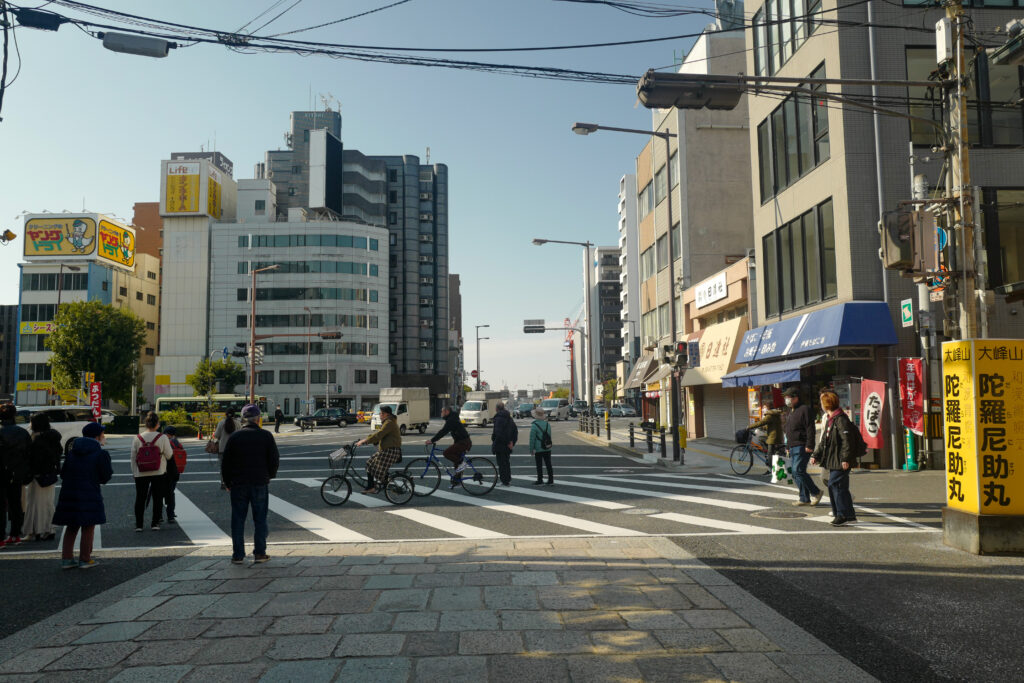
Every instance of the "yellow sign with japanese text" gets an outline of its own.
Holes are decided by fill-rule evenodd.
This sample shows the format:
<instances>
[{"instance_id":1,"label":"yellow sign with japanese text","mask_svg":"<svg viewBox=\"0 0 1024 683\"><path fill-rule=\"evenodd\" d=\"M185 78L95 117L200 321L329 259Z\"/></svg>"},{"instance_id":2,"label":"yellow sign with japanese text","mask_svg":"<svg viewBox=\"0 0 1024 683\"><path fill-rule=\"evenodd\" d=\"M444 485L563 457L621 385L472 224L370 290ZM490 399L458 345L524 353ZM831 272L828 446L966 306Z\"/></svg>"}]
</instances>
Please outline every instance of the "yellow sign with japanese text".
<instances>
[{"instance_id":1,"label":"yellow sign with japanese text","mask_svg":"<svg viewBox=\"0 0 1024 683\"><path fill-rule=\"evenodd\" d=\"M24 391L47 390L51 389L53 383L49 381L24 381L16 383L16 391Z\"/></svg>"},{"instance_id":2,"label":"yellow sign with japanese text","mask_svg":"<svg viewBox=\"0 0 1024 683\"><path fill-rule=\"evenodd\" d=\"M51 334L55 332L57 328L56 324L51 321L30 321L28 322L22 322L19 327L19 333L31 335L40 334Z\"/></svg>"},{"instance_id":3,"label":"yellow sign with japanese text","mask_svg":"<svg viewBox=\"0 0 1024 683\"><path fill-rule=\"evenodd\" d=\"M212 217L219 219L221 216L221 203L222 199L221 192L221 185L216 174L216 171L211 168L208 180L207 213Z\"/></svg>"},{"instance_id":4,"label":"yellow sign with japanese text","mask_svg":"<svg viewBox=\"0 0 1024 683\"><path fill-rule=\"evenodd\" d=\"M96 221L91 217L71 215L51 215L53 216L30 218L25 222L24 256L28 258L37 257L80 258L90 257L96 252Z\"/></svg>"},{"instance_id":5,"label":"yellow sign with japanese text","mask_svg":"<svg viewBox=\"0 0 1024 683\"><path fill-rule=\"evenodd\" d=\"M944 433L947 469L946 499L949 507L977 514L998 515L1024 515L1024 377L1024 339L978 339L943 343L943 405L945 421Z\"/></svg>"},{"instance_id":6,"label":"yellow sign with japanese text","mask_svg":"<svg viewBox=\"0 0 1024 683\"><path fill-rule=\"evenodd\" d=\"M134 269L135 251L135 232L131 229L109 221L101 219L99 225L99 236L100 246L98 252L100 258L114 263L130 270Z\"/></svg>"},{"instance_id":7,"label":"yellow sign with japanese text","mask_svg":"<svg viewBox=\"0 0 1024 683\"><path fill-rule=\"evenodd\" d=\"M169 214L176 213L195 213L199 212L200 192L200 162L176 162L167 166L166 175L165 212Z\"/></svg>"}]
</instances>

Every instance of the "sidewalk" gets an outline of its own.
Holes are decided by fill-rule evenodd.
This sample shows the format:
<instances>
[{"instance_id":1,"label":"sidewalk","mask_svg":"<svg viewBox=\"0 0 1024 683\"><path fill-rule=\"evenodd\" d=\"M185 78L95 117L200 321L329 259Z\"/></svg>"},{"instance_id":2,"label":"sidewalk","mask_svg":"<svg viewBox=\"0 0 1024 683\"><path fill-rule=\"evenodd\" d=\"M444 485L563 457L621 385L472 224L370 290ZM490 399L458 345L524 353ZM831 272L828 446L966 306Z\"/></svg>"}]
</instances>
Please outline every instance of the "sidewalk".
<instances>
[{"instance_id":1,"label":"sidewalk","mask_svg":"<svg viewBox=\"0 0 1024 683\"><path fill-rule=\"evenodd\" d=\"M602 425L600 436L576 430L571 432L573 436L584 442L609 448L639 462L650 464L668 469L680 468L679 464L672 461L670 434L666 434L666 458L661 458L660 435L655 433L653 443L653 453L647 451L646 433L637 427L634 432L634 446L630 446L628 428L612 428L610 440ZM715 470L729 471L729 455L736 443L721 440L704 438L689 441L685 450L685 468L690 471Z\"/></svg>"},{"instance_id":2,"label":"sidewalk","mask_svg":"<svg viewBox=\"0 0 1024 683\"><path fill-rule=\"evenodd\" d=\"M199 681L203 680L330 681L642 681L719 680L768 681L874 681L869 675L667 539L652 537L430 542L274 547L277 554L267 564L234 566L216 549L200 549L0 641L0 674L18 680ZM64 582L86 579L84 570L61 573Z\"/></svg>"}]
</instances>

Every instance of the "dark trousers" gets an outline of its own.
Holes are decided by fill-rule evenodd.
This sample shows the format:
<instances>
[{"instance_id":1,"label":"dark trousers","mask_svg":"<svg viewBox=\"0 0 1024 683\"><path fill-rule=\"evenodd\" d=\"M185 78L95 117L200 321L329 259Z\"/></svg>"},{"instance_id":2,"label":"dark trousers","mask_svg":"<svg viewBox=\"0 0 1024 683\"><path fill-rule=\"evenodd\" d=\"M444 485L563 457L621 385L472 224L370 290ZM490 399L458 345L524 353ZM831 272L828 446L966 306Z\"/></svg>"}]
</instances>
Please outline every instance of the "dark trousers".
<instances>
[{"instance_id":1,"label":"dark trousers","mask_svg":"<svg viewBox=\"0 0 1024 683\"><path fill-rule=\"evenodd\" d=\"M135 480L136 495L134 508L136 524L136 528L142 528L144 524L144 517L148 499L152 497L152 525L158 525L162 519L165 484L165 475L158 476L136 477Z\"/></svg>"},{"instance_id":2,"label":"dark trousers","mask_svg":"<svg viewBox=\"0 0 1024 683\"><path fill-rule=\"evenodd\" d=\"M849 478L850 474L849 470L840 470L830 470L828 485L830 500L833 516L851 519L855 519L855 512L853 506L852 497L849 490Z\"/></svg>"},{"instance_id":3,"label":"dark trousers","mask_svg":"<svg viewBox=\"0 0 1024 683\"><path fill-rule=\"evenodd\" d=\"M793 478L798 488L799 496L799 500L805 502L810 502L810 498L817 496L821 493L820 489L813 481L810 475L807 474L807 466L809 461L810 455L804 446L800 445L789 448Z\"/></svg>"},{"instance_id":4,"label":"dark trousers","mask_svg":"<svg viewBox=\"0 0 1024 683\"><path fill-rule=\"evenodd\" d=\"M175 490L177 482L180 476L177 472L168 471L165 475L164 488L164 502L166 507L167 519L170 520L175 519Z\"/></svg>"},{"instance_id":5,"label":"dark trousers","mask_svg":"<svg viewBox=\"0 0 1024 683\"><path fill-rule=\"evenodd\" d=\"M279 433L280 427L283 421L279 420L275 420L275 433Z\"/></svg>"},{"instance_id":6,"label":"dark trousers","mask_svg":"<svg viewBox=\"0 0 1024 683\"><path fill-rule=\"evenodd\" d=\"M5 482L0 485L0 540L10 537L21 537L24 519L24 511L22 507L22 486L6 480L8 473L3 473ZM6 533L8 520L10 524L10 532Z\"/></svg>"},{"instance_id":7,"label":"dark trousers","mask_svg":"<svg viewBox=\"0 0 1024 683\"><path fill-rule=\"evenodd\" d=\"M465 454L472 448L472 443L470 439L464 439L455 442L443 451L443 456L455 465L459 465L463 461Z\"/></svg>"},{"instance_id":8,"label":"dark trousers","mask_svg":"<svg viewBox=\"0 0 1024 683\"><path fill-rule=\"evenodd\" d=\"M553 474L551 456L551 451L543 451L534 453L537 472L537 481L540 482L543 480L542 471L542 465L546 466L547 476L547 480L549 483L553 481Z\"/></svg>"},{"instance_id":9,"label":"dark trousers","mask_svg":"<svg viewBox=\"0 0 1024 683\"><path fill-rule=\"evenodd\" d=\"M509 484L511 480L511 471L510 460L511 450L504 446L499 446L496 444L492 446L492 451L495 456L497 463L499 478L503 484Z\"/></svg>"},{"instance_id":10,"label":"dark trousers","mask_svg":"<svg viewBox=\"0 0 1024 683\"><path fill-rule=\"evenodd\" d=\"M266 555L267 536L269 532L267 520L269 499L268 485L257 485L233 484L230 488L230 495L232 512L231 517L231 524L233 559L241 559L245 557L244 540L245 523L248 512L251 507L254 527L254 555Z\"/></svg>"}]
</instances>

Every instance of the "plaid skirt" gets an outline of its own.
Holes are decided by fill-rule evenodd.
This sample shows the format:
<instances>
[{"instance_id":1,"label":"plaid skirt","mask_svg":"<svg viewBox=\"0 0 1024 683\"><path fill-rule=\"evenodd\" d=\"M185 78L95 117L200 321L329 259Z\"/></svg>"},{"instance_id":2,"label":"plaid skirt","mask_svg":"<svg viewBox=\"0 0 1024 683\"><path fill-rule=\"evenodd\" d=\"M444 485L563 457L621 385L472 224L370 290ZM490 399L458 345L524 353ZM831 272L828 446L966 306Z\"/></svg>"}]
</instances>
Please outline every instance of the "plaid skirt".
<instances>
[{"instance_id":1,"label":"plaid skirt","mask_svg":"<svg viewBox=\"0 0 1024 683\"><path fill-rule=\"evenodd\" d=\"M390 466L401 460L402 456L402 452L401 448L381 449L369 458L366 465L367 470L376 482L383 481Z\"/></svg>"}]
</instances>

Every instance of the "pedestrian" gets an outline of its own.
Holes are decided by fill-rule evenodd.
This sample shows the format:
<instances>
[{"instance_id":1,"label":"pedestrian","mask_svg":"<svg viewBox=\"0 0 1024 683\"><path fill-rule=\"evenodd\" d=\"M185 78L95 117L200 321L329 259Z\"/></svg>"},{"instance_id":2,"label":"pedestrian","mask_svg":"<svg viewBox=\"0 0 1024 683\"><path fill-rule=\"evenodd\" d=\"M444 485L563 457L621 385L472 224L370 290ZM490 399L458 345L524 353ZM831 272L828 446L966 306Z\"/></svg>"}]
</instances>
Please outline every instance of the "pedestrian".
<instances>
[{"instance_id":1,"label":"pedestrian","mask_svg":"<svg viewBox=\"0 0 1024 683\"><path fill-rule=\"evenodd\" d=\"M167 461L167 468L164 477L163 488L167 522L172 525L176 523L175 489L180 477L181 472L178 466L178 460L179 454L185 454L185 449L176 436L176 429L173 425L169 425L164 428L163 432L169 440L172 450L172 458Z\"/></svg>"},{"instance_id":2,"label":"pedestrian","mask_svg":"<svg viewBox=\"0 0 1024 683\"><path fill-rule=\"evenodd\" d=\"M220 420L216 426L213 438L217 442L218 469L222 468L223 455L225 451L227 441L231 434L242 426L242 422L235 416L235 412L233 408L228 408L225 413L225 417ZM222 491L227 488L223 480L221 486Z\"/></svg>"},{"instance_id":3,"label":"pedestrian","mask_svg":"<svg viewBox=\"0 0 1024 683\"><path fill-rule=\"evenodd\" d=\"M809 461L813 464L820 463L825 470L829 471L828 487L833 517L832 526L840 526L857 521L849 488L850 468L855 459L851 448L853 436L851 431L857 428L839 406L839 398L834 392L826 390L819 395L821 407L826 416L826 424L823 437L816 447Z\"/></svg>"},{"instance_id":4,"label":"pedestrian","mask_svg":"<svg viewBox=\"0 0 1024 683\"><path fill-rule=\"evenodd\" d=\"M0 406L0 549L9 546L19 545L22 541L22 527L24 519L24 511L22 505L22 489L32 478L30 456L31 437L27 431L15 423L17 412L13 404L8 403ZM8 533L8 520L11 524Z\"/></svg>"},{"instance_id":5,"label":"pedestrian","mask_svg":"<svg viewBox=\"0 0 1024 683\"><path fill-rule=\"evenodd\" d=\"M66 526L62 547L61 569L93 568L97 563L92 557L92 547L96 525L106 523L105 511L100 485L108 483L113 475L110 454L101 446L105 444L104 426L91 421L82 428L82 438L75 439L72 447L63 464L60 475L62 482L52 524ZM81 536L78 561L74 557L74 546L80 530Z\"/></svg>"},{"instance_id":6,"label":"pedestrian","mask_svg":"<svg viewBox=\"0 0 1024 683\"><path fill-rule=\"evenodd\" d=\"M443 451L444 457L456 466L456 473L461 473L466 468L465 455L472 448L472 442L465 426L461 421L458 409L446 405L441 411L441 415L444 420L444 424L437 434L426 442L428 446L435 444L446 435L451 435L454 443Z\"/></svg>"},{"instance_id":7,"label":"pedestrian","mask_svg":"<svg viewBox=\"0 0 1024 683\"><path fill-rule=\"evenodd\" d=\"M263 563L269 560L266 550L268 527L269 482L276 477L280 462L280 456L273 434L259 426L260 411L257 405L249 404L242 409L243 426L231 434L227 441L221 465L221 477L230 494L231 508L232 564L242 564L245 558L244 535L246 518L251 508L254 527L254 563Z\"/></svg>"},{"instance_id":8,"label":"pedestrian","mask_svg":"<svg viewBox=\"0 0 1024 683\"><path fill-rule=\"evenodd\" d=\"M503 486L509 486L511 482L511 470L510 459L512 451L517 442L518 436L518 429L510 414L504 407L504 403L499 401L496 405L496 412L493 420L492 439L492 452L495 456L497 461L499 478Z\"/></svg>"},{"instance_id":9,"label":"pedestrian","mask_svg":"<svg viewBox=\"0 0 1024 683\"><path fill-rule=\"evenodd\" d=\"M539 407L535 407L530 414L535 418L531 426L529 439L530 449L535 458L537 474L537 478L534 484L539 485L545 483L543 478L542 465L546 466L547 476L546 485L553 486L553 474L551 458L552 440L550 423L546 419L546 412Z\"/></svg>"},{"instance_id":10,"label":"pedestrian","mask_svg":"<svg viewBox=\"0 0 1024 683\"><path fill-rule=\"evenodd\" d=\"M169 438L159 431L159 417L155 412L149 411L144 418L145 431L132 440L130 460L136 491L134 508L136 532L143 532L145 510L150 499L152 503L151 529L155 531L161 528L165 491L165 476L168 460L172 459L173 453Z\"/></svg>"},{"instance_id":11,"label":"pedestrian","mask_svg":"<svg viewBox=\"0 0 1024 683\"><path fill-rule=\"evenodd\" d=\"M387 405L380 405L381 426L379 430L367 437L359 441L354 445L376 444L379 450L368 459L366 466L367 476L367 486L362 493L375 494L379 491L379 484L384 483L390 466L400 461L402 457L402 442L401 433L391 407Z\"/></svg>"},{"instance_id":12,"label":"pedestrian","mask_svg":"<svg viewBox=\"0 0 1024 683\"><path fill-rule=\"evenodd\" d=\"M284 415L279 405L275 409L274 417L275 427L275 433L279 433L281 425L284 420Z\"/></svg>"},{"instance_id":13,"label":"pedestrian","mask_svg":"<svg viewBox=\"0 0 1024 683\"><path fill-rule=\"evenodd\" d=\"M63 452L60 433L51 427L48 416L44 411L32 416L30 421L31 431L30 459L33 478L26 488L25 503L25 518L23 526L23 534L25 538L33 538L38 541L52 540L55 536L52 521L55 509L55 486L59 478L60 460Z\"/></svg>"},{"instance_id":14,"label":"pedestrian","mask_svg":"<svg viewBox=\"0 0 1024 683\"><path fill-rule=\"evenodd\" d=\"M790 410L785 420L784 431L791 461L793 478L798 488L799 499L792 505L799 506L817 506L824 493L814 482L811 476L807 474L807 465L815 447L816 422L810 406L801 403L797 387L789 387L783 393L786 405Z\"/></svg>"},{"instance_id":15,"label":"pedestrian","mask_svg":"<svg viewBox=\"0 0 1024 683\"><path fill-rule=\"evenodd\" d=\"M755 422L748 426L752 430L760 427L764 427L767 433L765 441L768 454L773 456L783 446L782 442L784 436L782 426L781 411L774 409L772 397L769 394L762 399L762 419Z\"/></svg>"}]
</instances>

